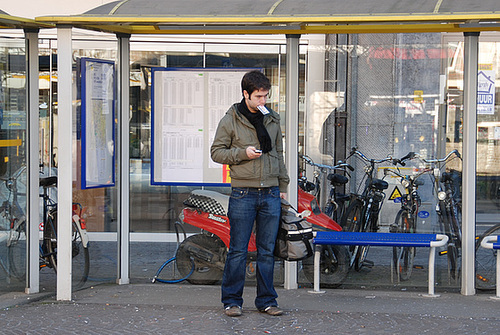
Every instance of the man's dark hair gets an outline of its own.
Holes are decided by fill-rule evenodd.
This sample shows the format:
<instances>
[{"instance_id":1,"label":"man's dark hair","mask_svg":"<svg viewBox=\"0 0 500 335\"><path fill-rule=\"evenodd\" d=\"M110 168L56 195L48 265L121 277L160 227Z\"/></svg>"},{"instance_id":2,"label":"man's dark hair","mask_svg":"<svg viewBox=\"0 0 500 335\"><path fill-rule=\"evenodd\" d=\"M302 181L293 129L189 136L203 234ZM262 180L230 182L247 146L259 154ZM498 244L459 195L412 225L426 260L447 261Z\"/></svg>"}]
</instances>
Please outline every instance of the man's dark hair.
<instances>
[{"instance_id":1,"label":"man's dark hair","mask_svg":"<svg viewBox=\"0 0 500 335\"><path fill-rule=\"evenodd\" d=\"M257 70L252 71L248 72L243 76L241 83L242 93L246 90L250 96L254 91L261 89L266 90L271 90L271 85L270 81L261 71Z\"/></svg>"}]
</instances>

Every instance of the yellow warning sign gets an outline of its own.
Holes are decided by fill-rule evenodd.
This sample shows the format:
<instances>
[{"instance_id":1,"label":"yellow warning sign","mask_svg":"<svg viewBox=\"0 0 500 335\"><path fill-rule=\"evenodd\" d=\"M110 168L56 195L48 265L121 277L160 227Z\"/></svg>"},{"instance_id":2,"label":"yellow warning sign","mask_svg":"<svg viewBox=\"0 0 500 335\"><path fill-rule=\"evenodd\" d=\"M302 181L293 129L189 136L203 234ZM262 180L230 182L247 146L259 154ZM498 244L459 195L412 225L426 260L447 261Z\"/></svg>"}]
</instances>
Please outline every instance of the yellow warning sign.
<instances>
[{"instance_id":1,"label":"yellow warning sign","mask_svg":"<svg viewBox=\"0 0 500 335\"><path fill-rule=\"evenodd\" d=\"M395 187L389 198L389 200L395 200L397 198L401 198L402 196L402 195L397 186L395 186Z\"/></svg>"},{"instance_id":2,"label":"yellow warning sign","mask_svg":"<svg viewBox=\"0 0 500 335\"><path fill-rule=\"evenodd\" d=\"M423 93L424 93L423 90L414 90L414 102L417 103L422 103L424 102Z\"/></svg>"}]
</instances>

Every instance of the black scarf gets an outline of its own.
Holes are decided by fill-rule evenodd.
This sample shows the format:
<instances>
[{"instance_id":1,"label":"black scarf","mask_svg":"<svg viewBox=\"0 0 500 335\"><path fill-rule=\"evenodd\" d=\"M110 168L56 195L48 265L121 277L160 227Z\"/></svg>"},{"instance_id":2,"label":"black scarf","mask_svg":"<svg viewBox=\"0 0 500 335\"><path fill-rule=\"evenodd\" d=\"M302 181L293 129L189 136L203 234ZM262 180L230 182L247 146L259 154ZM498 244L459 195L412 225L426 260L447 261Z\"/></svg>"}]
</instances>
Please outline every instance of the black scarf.
<instances>
[{"instance_id":1,"label":"black scarf","mask_svg":"<svg viewBox=\"0 0 500 335\"><path fill-rule=\"evenodd\" d=\"M272 148L272 144L271 139L263 123L264 115L260 112L254 113L250 112L247 106L244 97L238 106L238 110L248 119L248 121L252 124L256 130L258 139L260 144L260 148L264 154L265 153L270 152Z\"/></svg>"}]
</instances>

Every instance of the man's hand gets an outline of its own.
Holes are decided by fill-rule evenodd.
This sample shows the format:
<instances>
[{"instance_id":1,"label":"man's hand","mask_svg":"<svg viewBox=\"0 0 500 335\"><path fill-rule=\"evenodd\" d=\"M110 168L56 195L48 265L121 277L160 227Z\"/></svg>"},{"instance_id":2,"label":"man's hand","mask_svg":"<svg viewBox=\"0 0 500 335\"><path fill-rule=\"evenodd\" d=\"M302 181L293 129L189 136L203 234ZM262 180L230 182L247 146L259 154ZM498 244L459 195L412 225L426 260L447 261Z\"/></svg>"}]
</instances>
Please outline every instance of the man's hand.
<instances>
[{"instance_id":1,"label":"man's hand","mask_svg":"<svg viewBox=\"0 0 500 335\"><path fill-rule=\"evenodd\" d=\"M280 197L283 199L287 200L287 193L281 192L280 193Z\"/></svg>"},{"instance_id":2,"label":"man's hand","mask_svg":"<svg viewBox=\"0 0 500 335\"><path fill-rule=\"evenodd\" d=\"M254 146L250 146L246 148L246 153L249 159L254 159L259 158L262 154L263 153L259 150L257 150Z\"/></svg>"}]
</instances>

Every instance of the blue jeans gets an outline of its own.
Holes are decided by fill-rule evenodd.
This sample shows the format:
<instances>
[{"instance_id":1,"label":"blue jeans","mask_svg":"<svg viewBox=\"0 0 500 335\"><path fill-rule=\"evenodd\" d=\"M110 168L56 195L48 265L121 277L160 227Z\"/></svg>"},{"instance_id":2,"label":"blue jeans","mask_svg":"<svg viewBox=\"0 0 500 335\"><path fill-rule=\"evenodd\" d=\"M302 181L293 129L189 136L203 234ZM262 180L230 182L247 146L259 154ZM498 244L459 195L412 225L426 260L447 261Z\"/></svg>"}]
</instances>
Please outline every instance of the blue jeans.
<instances>
[{"instance_id":1,"label":"blue jeans","mask_svg":"<svg viewBox=\"0 0 500 335\"><path fill-rule=\"evenodd\" d=\"M256 231L257 257L256 265L257 293L254 305L260 310L270 306L277 306L277 294L274 288L273 278L274 272L274 248L280 221L281 204L279 187L272 187L263 189L245 188L233 188L229 202L228 216L230 223L230 245L226 260L222 283L222 302L225 307L233 305L242 306L243 302L242 296L244 287L248 245L254 223L256 223Z\"/></svg>"}]
</instances>

